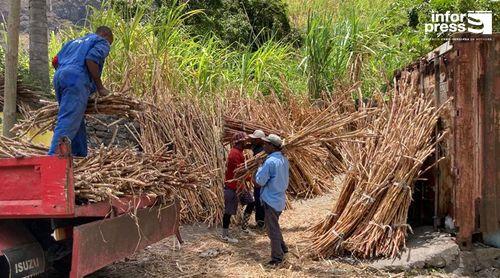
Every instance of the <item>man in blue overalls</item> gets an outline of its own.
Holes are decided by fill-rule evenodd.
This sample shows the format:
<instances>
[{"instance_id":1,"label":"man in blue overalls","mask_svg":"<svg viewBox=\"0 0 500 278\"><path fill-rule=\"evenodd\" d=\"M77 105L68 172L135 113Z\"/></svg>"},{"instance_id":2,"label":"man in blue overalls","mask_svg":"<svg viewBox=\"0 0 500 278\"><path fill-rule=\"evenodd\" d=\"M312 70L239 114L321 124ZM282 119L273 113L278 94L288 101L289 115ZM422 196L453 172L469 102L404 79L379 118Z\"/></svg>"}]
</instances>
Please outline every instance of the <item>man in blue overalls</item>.
<instances>
[{"instance_id":1,"label":"man in blue overalls","mask_svg":"<svg viewBox=\"0 0 500 278\"><path fill-rule=\"evenodd\" d=\"M101 74L105 60L109 53L113 38L112 30L108 27L102 26L97 29L95 33L67 42L64 45L52 62L56 70L53 81L59 108L56 125L48 155L54 155L60 138L67 137L71 140L72 155L83 157L87 156L87 137L84 116L89 96L96 91L103 96L109 94L108 90L104 88L101 79Z\"/></svg>"}]
</instances>

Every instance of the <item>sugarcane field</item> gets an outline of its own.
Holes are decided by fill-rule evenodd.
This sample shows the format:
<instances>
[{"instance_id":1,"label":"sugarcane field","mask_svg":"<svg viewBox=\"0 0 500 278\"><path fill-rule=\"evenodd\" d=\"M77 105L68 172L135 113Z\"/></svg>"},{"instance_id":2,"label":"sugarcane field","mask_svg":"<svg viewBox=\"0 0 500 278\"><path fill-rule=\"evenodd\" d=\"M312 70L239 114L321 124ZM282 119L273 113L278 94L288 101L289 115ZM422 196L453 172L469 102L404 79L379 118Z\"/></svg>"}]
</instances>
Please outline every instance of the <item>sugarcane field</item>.
<instances>
[{"instance_id":1,"label":"sugarcane field","mask_svg":"<svg viewBox=\"0 0 500 278\"><path fill-rule=\"evenodd\" d=\"M491 0L345 0L208 0L1 0L0 9L0 278L43 277L100 278L139 277L500 277L500 118L500 2Z\"/></svg>"}]
</instances>

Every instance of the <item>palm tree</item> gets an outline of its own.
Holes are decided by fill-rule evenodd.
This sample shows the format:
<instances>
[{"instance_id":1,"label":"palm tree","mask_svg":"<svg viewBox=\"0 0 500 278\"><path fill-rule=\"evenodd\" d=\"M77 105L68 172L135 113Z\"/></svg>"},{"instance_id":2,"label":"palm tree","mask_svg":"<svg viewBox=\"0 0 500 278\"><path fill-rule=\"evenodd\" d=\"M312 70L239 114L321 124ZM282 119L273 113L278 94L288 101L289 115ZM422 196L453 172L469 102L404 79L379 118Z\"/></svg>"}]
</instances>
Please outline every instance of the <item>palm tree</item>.
<instances>
[{"instance_id":1,"label":"palm tree","mask_svg":"<svg viewBox=\"0 0 500 278\"><path fill-rule=\"evenodd\" d=\"M20 0L11 0L10 5L8 21L7 49L5 67L5 83L4 96L3 119L3 135L6 137L14 137L10 130L14 125L16 121L16 117L17 107L16 103L17 95L17 77L18 55L19 34L20 16Z\"/></svg>"},{"instance_id":2,"label":"palm tree","mask_svg":"<svg viewBox=\"0 0 500 278\"><path fill-rule=\"evenodd\" d=\"M48 35L47 12L47 0L29 0L29 55L30 59L29 63L30 73L33 79L45 90L49 90L50 83L49 78L48 49Z\"/></svg>"}]
</instances>

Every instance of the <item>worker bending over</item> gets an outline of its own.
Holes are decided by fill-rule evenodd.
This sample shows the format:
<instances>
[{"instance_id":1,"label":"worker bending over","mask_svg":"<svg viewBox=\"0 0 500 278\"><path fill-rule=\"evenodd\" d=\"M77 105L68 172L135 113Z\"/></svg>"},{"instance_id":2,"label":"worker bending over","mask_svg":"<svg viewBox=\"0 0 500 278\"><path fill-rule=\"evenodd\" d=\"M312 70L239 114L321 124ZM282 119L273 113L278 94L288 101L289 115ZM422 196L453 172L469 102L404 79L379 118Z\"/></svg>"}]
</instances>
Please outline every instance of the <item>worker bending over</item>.
<instances>
[{"instance_id":1,"label":"worker bending over","mask_svg":"<svg viewBox=\"0 0 500 278\"><path fill-rule=\"evenodd\" d=\"M109 53L113 38L112 30L108 27L102 26L97 29L95 33L65 43L62 48L52 62L53 65L56 70L53 81L57 100L59 105L57 120L51 144L49 151L49 155L54 155L60 138L67 137L71 140L72 155L83 157L87 156L87 137L84 116L89 96L97 90L102 96L110 93L104 87L101 80L101 74L105 60Z\"/></svg>"},{"instance_id":2,"label":"worker bending over","mask_svg":"<svg viewBox=\"0 0 500 278\"><path fill-rule=\"evenodd\" d=\"M224 198L224 203L223 228L221 236L223 240L233 243L237 243L239 241L229 235L229 228L231 216L236 215L239 201L246 206L243 217L242 224L242 231L249 233L248 228L248 222L254 207L255 202L252 196L246 188L243 182L237 181L233 181L235 174L235 170L245 162L245 158L243 152L247 138L247 134L240 132L234 135L232 139L232 147L229 153L226 164Z\"/></svg>"},{"instance_id":3,"label":"worker bending over","mask_svg":"<svg viewBox=\"0 0 500 278\"><path fill-rule=\"evenodd\" d=\"M271 242L271 260L268 264L272 266L281 264L284 258L284 253L288 253L288 248L284 242L279 223L279 217L281 213L285 208L286 200L286 192L289 181L289 164L288 160L281 151L282 141L280 137L274 134L272 134L262 139L264 142L264 150L268 155L263 163L258 169L255 178L255 182L261 186L260 195L265 211L265 225L267 229L268 236Z\"/></svg>"}]
</instances>

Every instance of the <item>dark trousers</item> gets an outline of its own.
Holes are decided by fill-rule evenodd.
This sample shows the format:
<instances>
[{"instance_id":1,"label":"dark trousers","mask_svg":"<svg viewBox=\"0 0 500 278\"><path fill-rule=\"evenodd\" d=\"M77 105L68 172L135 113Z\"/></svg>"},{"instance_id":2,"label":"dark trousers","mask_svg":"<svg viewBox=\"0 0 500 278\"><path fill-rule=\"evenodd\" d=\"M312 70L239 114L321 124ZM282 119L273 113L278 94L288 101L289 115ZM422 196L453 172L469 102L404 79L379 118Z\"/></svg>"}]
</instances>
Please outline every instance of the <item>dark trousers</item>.
<instances>
[{"instance_id":1,"label":"dark trousers","mask_svg":"<svg viewBox=\"0 0 500 278\"><path fill-rule=\"evenodd\" d=\"M238 208L238 204L241 203L246 206L244 213L247 217L243 222L243 226L247 226L250 215L254 209L255 203L250 192L246 191L242 191L239 196L235 190L228 188L224 188L224 204L225 204L223 220L223 228L228 230L230 223L231 215L236 215Z\"/></svg>"},{"instance_id":2,"label":"dark trousers","mask_svg":"<svg viewBox=\"0 0 500 278\"><path fill-rule=\"evenodd\" d=\"M267 230L268 236L271 242L271 256L272 260L279 261L283 261L284 253L288 252L288 249L283 239L282 233L279 224L279 217L282 212L278 212L270 206L264 202L265 214L265 223Z\"/></svg>"},{"instance_id":3,"label":"dark trousers","mask_svg":"<svg viewBox=\"0 0 500 278\"><path fill-rule=\"evenodd\" d=\"M254 186L254 190L255 210L255 220L257 224L257 225L262 226L264 225L265 211L265 209L260 199L260 193L261 187Z\"/></svg>"}]
</instances>

